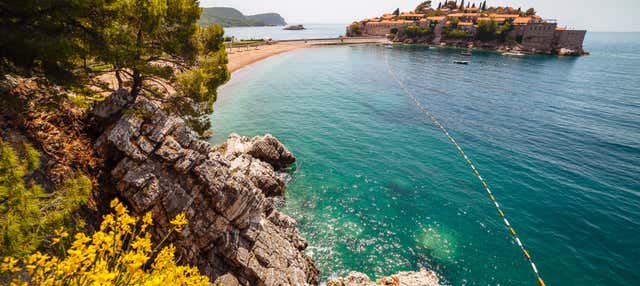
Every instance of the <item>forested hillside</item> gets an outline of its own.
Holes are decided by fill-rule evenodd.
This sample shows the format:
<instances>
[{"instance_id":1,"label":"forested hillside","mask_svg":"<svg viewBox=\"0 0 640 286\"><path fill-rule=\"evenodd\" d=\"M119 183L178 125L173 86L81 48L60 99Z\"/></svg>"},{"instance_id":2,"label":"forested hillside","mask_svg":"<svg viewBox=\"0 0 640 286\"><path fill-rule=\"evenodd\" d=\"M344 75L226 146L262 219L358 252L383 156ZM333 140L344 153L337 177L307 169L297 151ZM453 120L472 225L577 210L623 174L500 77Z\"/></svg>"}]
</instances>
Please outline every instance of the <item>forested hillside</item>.
<instances>
[{"instance_id":1,"label":"forested hillside","mask_svg":"<svg viewBox=\"0 0 640 286\"><path fill-rule=\"evenodd\" d=\"M210 8L204 8L198 24L204 25L219 24L225 27L256 26L279 26L286 25L285 19L276 13L269 13L246 16L236 9L232 8L218 7L214 7Z\"/></svg>"}]
</instances>

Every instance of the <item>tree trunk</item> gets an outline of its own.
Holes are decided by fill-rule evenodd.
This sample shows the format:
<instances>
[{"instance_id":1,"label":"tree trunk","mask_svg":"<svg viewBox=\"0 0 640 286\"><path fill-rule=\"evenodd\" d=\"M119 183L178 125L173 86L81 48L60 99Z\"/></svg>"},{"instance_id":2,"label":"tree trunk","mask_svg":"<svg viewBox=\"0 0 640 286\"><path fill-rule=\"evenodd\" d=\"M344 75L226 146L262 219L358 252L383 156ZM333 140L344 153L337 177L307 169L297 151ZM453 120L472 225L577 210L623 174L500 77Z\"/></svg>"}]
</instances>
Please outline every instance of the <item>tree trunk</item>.
<instances>
[{"instance_id":1,"label":"tree trunk","mask_svg":"<svg viewBox=\"0 0 640 286\"><path fill-rule=\"evenodd\" d=\"M133 83L131 91L132 101L134 101L140 93L142 89L143 79L138 68L134 66L132 77ZM136 44L139 51L143 48L143 38L142 29L139 29L137 35L137 40ZM142 56L140 52L138 52L138 55L136 56L137 64L140 62Z\"/></svg>"}]
</instances>

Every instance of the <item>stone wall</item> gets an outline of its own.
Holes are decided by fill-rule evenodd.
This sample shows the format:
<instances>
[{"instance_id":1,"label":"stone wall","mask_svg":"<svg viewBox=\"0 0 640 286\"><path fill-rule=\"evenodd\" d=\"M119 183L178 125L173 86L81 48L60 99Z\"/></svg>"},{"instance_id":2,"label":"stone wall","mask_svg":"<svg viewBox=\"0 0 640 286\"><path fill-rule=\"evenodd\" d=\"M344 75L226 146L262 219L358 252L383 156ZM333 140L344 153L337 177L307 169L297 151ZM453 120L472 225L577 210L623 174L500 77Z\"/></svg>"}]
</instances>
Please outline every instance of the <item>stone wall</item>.
<instances>
[{"instance_id":1,"label":"stone wall","mask_svg":"<svg viewBox=\"0 0 640 286\"><path fill-rule=\"evenodd\" d=\"M554 38L557 25L556 23L537 23L533 24L525 25L523 35L523 40L522 44L527 51L539 53L551 53L554 47Z\"/></svg>"},{"instance_id":2,"label":"stone wall","mask_svg":"<svg viewBox=\"0 0 640 286\"><path fill-rule=\"evenodd\" d=\"M583 52L583 44L586 34L587 30L556 30L554 43L556 49L566 49L573 50L579 52Z\"/></svg>"},{"instance_id":3,"label":"stone wall","mask_svg":"<svg viewBox=\"0 0 640 286\"><path fill-rule=\"evenodd\" d=\"M413 24L414 23L409 21L405 22L398 21L396 22L368 22L363 25L363 34L369 36L385 36L390 33L390 30L394 28L400 29L406 26Z\"/></svg>"}]
</instances>

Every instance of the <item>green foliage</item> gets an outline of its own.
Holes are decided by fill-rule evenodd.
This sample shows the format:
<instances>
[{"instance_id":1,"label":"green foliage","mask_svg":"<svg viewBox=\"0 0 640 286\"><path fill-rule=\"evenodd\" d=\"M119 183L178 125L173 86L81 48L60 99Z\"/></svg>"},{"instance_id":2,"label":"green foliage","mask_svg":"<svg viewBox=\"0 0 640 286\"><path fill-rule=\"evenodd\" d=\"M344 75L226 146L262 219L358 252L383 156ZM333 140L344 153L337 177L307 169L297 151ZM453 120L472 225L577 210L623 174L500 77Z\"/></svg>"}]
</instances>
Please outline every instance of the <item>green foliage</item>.
<instances>
[{"instance_id":1,"label":"green foliage","mask_svg":"<svg viewBox=\"0 0 640 286\"><path fill-rule=\"evenodd\" d=\"M198 24L206 26L216 24L222 25L224 27L255 26L279 26L286 25L286 20L276 13L269 13L250 16L246 16L236 9L232 8L216 7L204 8L201 16L198 22Z\"/></svg>"},{"instance_id":2,"label":"green foliage","mask_svg":"<svg viewBox=\"0 0 640 286\"><path fill-rule=\"evenodd\" d=\"M419 26L410 25L410 26L405 27L404 32L405 36L409 37L410 38L416 38L425 37L431 35L433 32L432 28Z\"/></svg>"},{"instance_id":3,"label":"green foliage","mask_svg":"<svg viewBox=\"0 0 640 286\"><path fill-rule=\"evenodd\" d=\"M450 26L454 29L456 29L459 23L460 23L460 19L458 18L453 18L449 20Z\"/></svg>"},{"instance_id":4,"label":"green foliage","mask_svg":"<svg viewBox=\"0 0 640 286\"><path fill-rule=\"evenodd\" d=\"M201 134L210 128L209 120L207 115L213 111L213 104L217 98L217 88L229 80L230 74L227 68L228 59L224 47L224 32L221 26L216 25L198 29L198 35L199 49L201 49L200 56L195 66L189 70L177 75L177 85L183 96L175 99L173 103L175 111L187 118L187 123L197 132Z\"/></svg>"},{"instance_id":5,"label":"green foliage","mask_svg":"<svg viewBox=\"0 0 640 286\"><path fill-rule=\"evenodd\" d=\"M510 22L506 22L506 23L502 25L498 25L495 21L479 21L478 26L477 38L481 41L491 41L496 40L503 41L507 39L509 32L513 30L513 26Z\"/></svg>"},{"instance_id":6,"label":"green foliage","mask_svg":"<svg viewBox=\"0 0 640 286\"><path fill-rule=\"evenodd\" d=\"M203 119L211 111L217 87L228 80L227 59L222 39L223 31L217 24L202 29L196 24L202 12L198 0L64 0L49 1L29 0L0 1L0 58L2 71L15 67L27 73L40 70L73 80L78 96L71 99L81 106L88 107L94 98L83 93L88 79L106 72L114 72L120 88L128 88L130 97L128 101L133 103L140 94L157 98L166 97L167 93L162 93L158 87L165 85L178 85L178 99L168 98L164 100L181 103L173 111L178 114Z\"/></svg>"},{"instance_id":7,"label":"green foliage","mask_svg":"<svg viewBox=\"0 0 640 286\"><path fill-rule=\"evenodd\" d=\"M201 11L196 0L171 0L167 1L153 0L119 0L114 3L112 7L116 11L107 28L100 33L105 42L96 58L101 62L113 65L118 74L128 74L132 79L131 93L134 98L144 89L143 80L156 78L171 79L174 75L173 65L188 65L195 60L197 50L193 37L197 29L196 22L200 16Z\"/></svg>"},{"instance_id":8,"label":"green foliage","mask_svg":"<svg viewBox=\"0 0 640 286\"><path fill-rule=\"evenodd\" d=\"M350 36L358 36L362 35L361 25L359 22L355 22L350 25Z\"/></svg>"},{"instance_id":9,"label":"green foliage","mask_svg":"<svg viewBox=\"0 0 640 286\"><path fill-rule=\"evenodd\" d=\"M175 256L176 248L171 244L167 246L161 245L170 235L181 232L188 222L184 213L179 214L169 222L172 226L158 245L153 244L150 228L153 224L152 213L148 213L142 217L133 217L122 203L115 199L110 203L115 212L104 216L99 230L89 236L78 232L70 242L70 234L63 228L56 229L51 245L60 247L61 257L45 254L38 252L21 259L9 256L3 258L0 264L0 273L2 281L10 285L31 285L54 286L69 285L102 285L125 286L133 285L156 286L170 285L195 286L210 285L208 277L201 275L196 267L176 265L179 260Z\"/></svg>"},{"instance_id":10,"label":"green foliage","mask_svg":"<svg viewBox=\"0 0 640 286\"><path fill-rule=\"evenodd\" d=\"M397 34L398 32L398 28L394 28L396 27L390 29L390 34Z\"/></svg>"},{"instance_id":11,"label":"green foliage","mask_svg":"<svg viewBox=\"0 0 640 286\"><path fill-rule=\"evenodd\" d=\"M452 29L446 32L446 37L452 39L465 39L471 37L471 35L465 31L464 30L456 29Z\"/></svg>"},{"instance_id":12,"label":"green foliage","mask_svg":"<svg viewBox=\"0 0 640 286\"><path fill-rule=\"evenodd\" d=\"M41 187L33 183L26 184L24 180L25 176L39 168L40 154L30 145L24 145L24 158L20 158L9 144L0 140L0 256L9 256L22 257L31 253L41 246L42 242L55 228L65 225L74 225L77 230L83 226L82 222L73 220L71 215L86 203L86 199L91 190L92 185L90 180L83 176L65 181L60 189L52 194L45 193Z\"/></svg>"},{"instance_id":13,"label":"green foliage","mask_svg":"<svg viewBox=\"0 0 640 286\"><path fill-rule=\"evenodd\" d=\"M529 8L525 13L526 16L531 16L536 15L536 12L534 8Z\"/></svg>"},{"instance_id":14,"label":"green foliage","mask_svg":"<svg viewBox=\"0 0 640 286\"><path fill-rule=\"evenodd\" d=\"M427 18L428 17L441 16L443 16L447 14L443 11L437 10L433 10L435 11L430 11L425 14Z\"/></svg>"},{"instance_id":15,"label":"green foliage","mask_svg":"<svg viewBox=\"0 0 640 286\"><path fill-rule=\"evenodd\" d=\"M487 21L483 20L478 22L477 38L481 41L491 41L496 39L496 32L498 28L497 22L493 21Z\"/></svg>"},{"instance_id":16,"label":"green foliage","mask_svg":"<svg viewBox=\"0 0 640 286\"><path fill-rule=\"evenodd\" d=\"M509 22L507 22L504 24L499 26L496 31L496 36L499 40L504 41L506 40L509 34L513 29L513 25Z\"/></svg>"},{"instance_id":17,"label":"green foliage","mask_svg":"<svg viewBox=\"0 0 640 286\"><path fill-rule=\"evenodd\" d=\"M101 30L102 23L96 20L108 18L105 8L107 0L88 0L84 1L72 0L43 1L39 0L8 0L0 2L0 57L11 62L17 72L28 73L35 69L40 72L46 73L50 78L70 81L73 77L72 71L82 65L91 51L90 46L98 46L102 44L96 36L97 31Z\"/></svg>"},{"instance_id":18,"label":"green foliage","mask_svg":"<svg viewBox=\"0 0 640 286\"><path fill-rule=\"evenodd\" d=\"M415 12L417 13L421 13L423 9L427 8L431 8L432 1L428 0L421 3L415 8Z\"/></svg>"}]
</instances>

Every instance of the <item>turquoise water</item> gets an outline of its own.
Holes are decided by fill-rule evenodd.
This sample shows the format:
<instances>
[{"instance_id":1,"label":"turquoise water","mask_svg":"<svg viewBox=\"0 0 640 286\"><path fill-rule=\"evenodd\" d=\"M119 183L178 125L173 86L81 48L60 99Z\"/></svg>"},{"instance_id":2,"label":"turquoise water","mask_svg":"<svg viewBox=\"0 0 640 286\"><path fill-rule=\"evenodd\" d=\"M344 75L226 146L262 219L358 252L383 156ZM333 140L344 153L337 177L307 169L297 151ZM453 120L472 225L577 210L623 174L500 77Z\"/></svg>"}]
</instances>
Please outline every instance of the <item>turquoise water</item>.
<instances>
[{"instance_id":1,"label":"turquoise water","mask_svg":"<svg viewBox=\"0 0 640 286\"><path fill-rule=\"evenodd\" d=\"M346 28L348 24L304 24L306 30L293 31L287 30L283 30L284 27L279 26L271 27L233 27L225 28L225 36L233 36L237 39L259 39L270 38L274 40L310 39L325 38L335 38L342 36L346 33Z\"/></svg>"},{"instance_id":2,"label":"turquoise water","mask_svg":"<svg viewBox=\"0 0 640 286\"><path fill-rule=\"evenodd\" d=\"M223 88L212 119L216 135L211 142L221 143L231 131L249 136L271 133L281 139L298 158L283 210L298 220L300 229L311 245L307 251L316 261L324 279L356 269L375 277L425 267L435 270L445 281L454 285L537 285L530 267L509 234L476 178L445 136L425 118L389 75L385 59L424 105L442 121L478 167L532 255L548 285L631 285L640 283L640 89L640 34L608 34L590 33L585 46L593 55L579 58L536 56L511 58L488 52L476 52L468 66L454 65L460 51L447 49L405 48L386 49L375 46L349 46L306 49L276 56L235 74L231 82Z\"/></svg>"}]
</instances>

